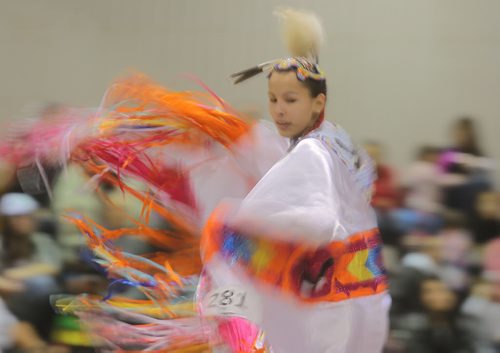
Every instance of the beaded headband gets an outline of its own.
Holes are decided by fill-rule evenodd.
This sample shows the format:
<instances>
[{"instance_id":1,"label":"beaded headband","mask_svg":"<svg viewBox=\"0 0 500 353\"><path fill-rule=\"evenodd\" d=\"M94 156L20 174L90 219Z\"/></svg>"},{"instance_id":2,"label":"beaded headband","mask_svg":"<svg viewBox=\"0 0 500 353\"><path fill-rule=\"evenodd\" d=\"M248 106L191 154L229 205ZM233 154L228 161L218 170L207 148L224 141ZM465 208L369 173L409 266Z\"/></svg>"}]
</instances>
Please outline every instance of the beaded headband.
<instances>
[{"instance_id":1,"label":"beaded headband","mask_svg":"<svg viewBox=\"0 0 500 353\"><path fill-rule=\"evenodd\" d=\"M237 84L246 80L263 72L267 72L270 74L274 71L286 71L294 68L296 72L297 77L300 81L304 81L308 79L312 79L318 81L325 80L326 77L323 71L319 68L318 64L312 62L304 57L289 57L291 58L280 59L268 61L251 68L232 74L231 78L235 79L234 84Z\"/></svg>"},{"instance_id":2,"label":"beaded headband","mask_svg":"<svg viewBox=\"0 0 500 353\"><path fill-rule=\"evenodd\" d=\"M305 58L301 57L291 57L289 58L283 59L276 63L273 68L273 71L286 71L295 68L297 74L297 78L301 81L304 81L309 78L317 81L321 81L326 79L325 73L321 70L317 64L311 62Z\"/></svg>"}]
</instances>

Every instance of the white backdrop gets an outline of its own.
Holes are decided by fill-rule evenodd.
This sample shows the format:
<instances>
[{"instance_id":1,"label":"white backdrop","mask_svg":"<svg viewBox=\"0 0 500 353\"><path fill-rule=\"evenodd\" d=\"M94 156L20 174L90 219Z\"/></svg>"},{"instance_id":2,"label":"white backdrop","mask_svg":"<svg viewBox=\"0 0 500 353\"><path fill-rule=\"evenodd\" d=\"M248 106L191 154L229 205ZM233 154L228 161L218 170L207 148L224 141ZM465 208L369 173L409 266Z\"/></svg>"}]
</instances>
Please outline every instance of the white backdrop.
<instances>
[{"instance_id":1,"label":"white backdrop","mask_svg":"<svg viewBox=\"0 0 500 353\"><path fill-rule=\"evenodd\" d=\"M457 115L470 114L478 118L482 134L482 143L487 153L500 161L500 0L298 0L292 1L255 0L0 0L0 78L0 120L19 118L29 113L37 103L55 101L81 106L96 106L109 83L129 68L143 71L172 88L194 88L179 74L194 73L235 106L260 105L265 113L266 81L262 78L234 88L226 77L231 73L268 59L285 55L279 36L277 22L271 11L278 5L295 6L316 11L323 19L327 34L327 42L319 61L329 77L328 118L339 122L359 140L371 139L380 140L388 146L388 160L401 168L412 158L415 148L424 143L447 145L449 124Z\"/></svg>"}]
</instances>

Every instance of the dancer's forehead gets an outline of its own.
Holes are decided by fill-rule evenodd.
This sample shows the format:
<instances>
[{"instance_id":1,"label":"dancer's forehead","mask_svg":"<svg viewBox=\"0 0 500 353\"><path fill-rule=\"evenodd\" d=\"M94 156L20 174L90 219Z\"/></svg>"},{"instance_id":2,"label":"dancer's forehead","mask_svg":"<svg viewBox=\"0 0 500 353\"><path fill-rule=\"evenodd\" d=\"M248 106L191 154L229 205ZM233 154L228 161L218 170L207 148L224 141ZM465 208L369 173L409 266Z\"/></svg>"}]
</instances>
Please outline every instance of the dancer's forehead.
<instances>
[{"instance_id":1,"label":"dancer's forehead","mask_svg":"<svg viewBox=\"0 0 500 353\"><path fill-rule=\"evenodd\" d=\"M300 95L305 94L309 95L309 91L306 85L301 81L297 77L295 71L279 71L270 75L268 83L268 91L269 95Z\"/></svg>"}]
</instances>

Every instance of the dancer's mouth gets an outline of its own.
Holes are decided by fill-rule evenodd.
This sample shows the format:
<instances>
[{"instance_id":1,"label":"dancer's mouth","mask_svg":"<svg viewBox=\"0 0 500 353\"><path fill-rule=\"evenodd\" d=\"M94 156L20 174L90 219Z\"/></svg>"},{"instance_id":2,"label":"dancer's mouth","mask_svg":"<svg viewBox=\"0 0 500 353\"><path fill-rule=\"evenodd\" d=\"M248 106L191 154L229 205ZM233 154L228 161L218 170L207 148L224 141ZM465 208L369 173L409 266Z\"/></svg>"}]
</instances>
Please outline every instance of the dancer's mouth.
<instances>
[{"instance_id":1,"label":"dancer's mouth","mask_svg":"<svg viewBox=\"0 0 500 353\"><path fill-rule=\"evenodd\" d=\"M279 121L275 122L277 126L280 130L287 130L292 124L289 122L277 122Z\"/></svg>"}]
</instances>

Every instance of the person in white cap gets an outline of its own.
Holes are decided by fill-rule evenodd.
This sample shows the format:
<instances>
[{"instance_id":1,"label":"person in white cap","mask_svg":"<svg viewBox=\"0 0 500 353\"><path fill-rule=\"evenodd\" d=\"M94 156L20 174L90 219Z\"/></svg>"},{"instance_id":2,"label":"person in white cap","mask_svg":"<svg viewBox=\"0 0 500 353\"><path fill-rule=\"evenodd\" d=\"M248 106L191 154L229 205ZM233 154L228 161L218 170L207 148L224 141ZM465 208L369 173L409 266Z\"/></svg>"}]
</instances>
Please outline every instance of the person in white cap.
<instances>
[{"instance_id":1,"label":"person in white cap","mask_svg":"<svg viewBox=\"0 0 500 353\"><path fill-rule=\"evenodd\" d=\"M48 334L46 320L52 313L47 295L57 292L58 286L55 278L61 270L62 264L60 252L55 241L45 234L36 232L36 220L35 213L38 208L38 203L29 195L21 193L7 193L0 200L0 280L16 283L23 286L24 290L6 298L6 302L16 317L21 320L32 322L42 334Z\"/></svg>"}]
</instances>

